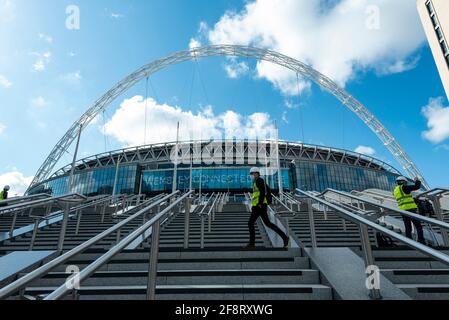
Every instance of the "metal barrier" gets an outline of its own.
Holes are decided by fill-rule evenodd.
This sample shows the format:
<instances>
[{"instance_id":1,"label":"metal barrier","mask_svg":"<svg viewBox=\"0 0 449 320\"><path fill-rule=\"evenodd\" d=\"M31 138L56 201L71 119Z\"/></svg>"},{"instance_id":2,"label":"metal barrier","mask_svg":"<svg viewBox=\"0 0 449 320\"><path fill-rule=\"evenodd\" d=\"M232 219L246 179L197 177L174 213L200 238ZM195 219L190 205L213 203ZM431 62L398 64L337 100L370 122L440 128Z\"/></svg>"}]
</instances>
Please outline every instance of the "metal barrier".
<instances>
[{"instance_id":1,"label":"metal barrier","mask_svg":"<svg viewBox=\"0 0 449 320\"><path fill-rule=\"evenodd\" d=\"M131 222L144 215L157 206L177 195L180 192L178 191L153 202L151 199L140 205L143 209L113 226L76 247L61 255L28 274L1 289L0 290L0 299L4 299L12 295L25 288L29 284L47 274L56 267L66 262L75 256L82 253L107 237L113 234Z\"/></svg>"},{"instance_id":2,"label":"metal barrier","mask_svg":"<svg viewBox=\"0 0 449 320\"><path fill-rule=\"evenodd\" d=\"M1 200L0 202L0 206L3 205L9 206L15 204L21 203L25 203L31 201L43 199L53 197L49 194L43 193L42 194L38 194L29 196L17 197L9 198L5 200Z\"/></svg>"},{"instance_id":3,"label":"metal barrier","mask_svg":"<svg viewBox=\"0 0 449 320\"><path fill-rule=\"evenodd\" d=\"M368 228L369 228L386 235L422 253L447 265L449 265L449 256L436 250L419 243L395 232L387 228L383 227L361 215L351 212L321 198L296 188L296 192L300 194L305 200L307 204L310 220L309 220L313 247L317 246L313 215L313 201L331 209L335 211L335 213L344 219L352 222L359 226L363 252L365 260L365 264L367 268L374 265L374 259L371 246L369 239ZM380 289L372 288L374 289L370 289L370 295L372 299L381 299ZM434 221L443 227L447 228L449 225L433 219L429 219ZM412 218L416 215L410 214ZM427 220L429 218L420 217Z\"/></svg>"},{"instance_id":4,"label":"metal barrier","mask_svg":"<svg viewBox=\"0 0 449 320\"><path fill-rule=\"evenodd\" d=\"M88 198L84 196L79 194L73 193L74 194L69 194L61 196L35 200L25 202L21 203L20 202L15 204L4 207L0 207L0 215L8 214L16 211L21 210L33 208L44 207L52 205L59 205L62 203L76 203L87 200Z\"/></svg>"},{"instance_id":5,"label":"metal barrier","mask_svg":"<svg viewBox=\"0 0 449 320\"><path fill-rule=\"evenodd\" d=\"M211 228L212 220L214 221L218 203L223 199L223 194L217 193L218 194L213 193L209 198L207 202L202 209L198 214L200 217L201 222L200 229L200 246L203 250L205 246L204 242L205 242L205 219L207 216L208 222L208 230L209 234L211 232ZM205 210L209 205L209 209L206 214Z\"/></svg>"},{"instance_id":6,"label":"metal barrier","mask_svg":"<svg viewBox=\"0 0 449 320\"><path fill-rule=\"evenodd\" d=\"M102 266L119 253L138 237L145 233L150 228L152 228L152 238L149 264L147 290L147 300L155 300L158 256L159 256L159 245L161 220L165 218L169 212L193 193L193 191L190 191L171 203L170 205L161 212L157 214L147 222L122 240L116 245L81 271L80 273L75 276L80 283L88 278L92 275ZM72 291L76 291L76 287L72 289L70 285L74 277L71 277L62 285L46 297L45 300L55 300L63 297ZM142 209L142 215L149 210L149 208Z\"/></svg>"},{"instance_id":7,"label":"metal barrier","mask_svg":"<svg viewBox=\"0 0 449 320\"><path fill-rule=\"evenodd\" d=\"M379 208L399 214L416 220L440 227L443 240L445 246L449 246L449 237L447 231L449 228L449 224L443 221L442 215L436 219L430 218L406 211L401 210L384 204L379 204L373 201L350 194L332 189L328 189L321 194L324 196L330 192L335 194L349 198L372 205ZM438 201L435 202L439 203Z\"/></svg>"}]
</instances>

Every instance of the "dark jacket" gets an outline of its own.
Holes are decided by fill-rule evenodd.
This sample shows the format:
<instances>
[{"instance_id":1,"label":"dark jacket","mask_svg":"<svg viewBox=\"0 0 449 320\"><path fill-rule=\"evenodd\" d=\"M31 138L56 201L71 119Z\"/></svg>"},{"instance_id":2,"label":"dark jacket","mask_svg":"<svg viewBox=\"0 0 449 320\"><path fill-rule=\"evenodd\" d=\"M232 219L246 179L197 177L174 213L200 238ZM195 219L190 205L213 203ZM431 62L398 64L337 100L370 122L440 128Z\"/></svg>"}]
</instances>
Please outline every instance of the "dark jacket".
<instances>
[{"instance_id":1,"label":"dark jacket","mask_svg":"<svg viewBox=\"0 0 449 320\"><path fill-rule=\"evenodd\" d=\"M422 184L421 181L417 180L414 185L404 185L403 184L402 189L405 194L409 194L414 191L416 191L420 189Z\"/></svg>"},{"instance_id":2,"label":"dark jacket","mask_svg":"<svg viewBox=\"0 0 449 320\"><path fill-rule=\"evenodd\" d=\"M259 204L257 205L262 205L264 204L264 200L266 195L266 191L265 182L263 178L259 177L256 181L256 185L260 192L259 200Z\"/></svg>"}]
</instances>

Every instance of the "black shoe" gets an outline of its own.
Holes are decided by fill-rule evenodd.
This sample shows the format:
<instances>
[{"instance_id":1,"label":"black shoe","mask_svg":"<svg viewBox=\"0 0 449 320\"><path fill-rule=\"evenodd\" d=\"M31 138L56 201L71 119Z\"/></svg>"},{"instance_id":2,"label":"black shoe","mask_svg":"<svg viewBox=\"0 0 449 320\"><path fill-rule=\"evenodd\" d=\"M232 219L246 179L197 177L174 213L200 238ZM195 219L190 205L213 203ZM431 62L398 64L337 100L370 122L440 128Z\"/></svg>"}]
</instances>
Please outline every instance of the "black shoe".
<instances>
[{"instance_id":1,"label":"black shoe","mask_svg":"<svg viewBox=\"0 0 449 320\"><path fill-rule=\"evenodd\" d=\"M257 247L253 244L249 244L245 246L244 249L253 249Z\"/></svg>"},{"instance_id":2,"label":"black shoe","mask_svg":"<svg viewBox=\"0 0 449 320\"><path fill-rule=\"evenodd\" d=\"M290 238L286 238L285 240L284 238L284 249L288 249L289 247Z\"/></svg>"}]
</instances>

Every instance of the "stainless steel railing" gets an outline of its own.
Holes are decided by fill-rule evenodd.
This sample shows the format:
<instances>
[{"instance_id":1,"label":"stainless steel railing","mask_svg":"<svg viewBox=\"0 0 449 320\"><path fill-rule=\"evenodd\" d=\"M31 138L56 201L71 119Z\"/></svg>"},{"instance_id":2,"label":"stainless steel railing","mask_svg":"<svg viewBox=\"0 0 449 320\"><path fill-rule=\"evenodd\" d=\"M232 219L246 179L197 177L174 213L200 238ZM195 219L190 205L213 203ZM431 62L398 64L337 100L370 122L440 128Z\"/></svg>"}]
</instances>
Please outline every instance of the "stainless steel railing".
<instances>
[{"instance_id":1,"label":"stainless steel railing","mask_svg":"<svg viewBox=\"0 0 449 320\"><path fill-rule=\"evenodd\" d=\"M368 232L368 228L384 234L405 245L445 264L449 266L449 256L443 253L408 238L378 224L356 213L352 212L326 200L299 189L296 190L306 202L308 207L310 228L312 243L312 247L317 247L316 235L313 216L314 214L313 201L333 210L338 215L344 219L352 222L359 226L362 243L362 248L364 255L366 268L375 264ZM370 296L374 299L381 299L381 294L379 289L374 288L370 290ZM449 227L448 225L435 220L435 222L444 227Z\"/></svg>"},{"instance_id":2,"label":"stainless steel railing","mask_svg":"<svg viewBox=\"0 0 449 320\"><path fill-rule=\"evenodd\" d=\"M205 219L208 218L208 231L210 234L211 230L212 221L215 221L215 216L218 209L218 205L224 198L224 194L220 193L213 193L210 197L207 202L202 209L198 214L200 218L200 246L203 250L205 246ZM206 211L207 207L210 209Z\"/></svg>"},{"instance_id":3,"label":"stainless steel railing","mask_svg":"<svg viewBox=\"0 0 449 320\"><path fill-rule=\"evenodd\" d=\"M396 208L388 205L378 203L374 201L356 196L349 193L339 191L332 189L328 189L321 194L325 197L327 193L332 193L358 201L367 204L380 208L384 211L382 212L388 211L393 212L402 216L410 217L411 218L432 225L437 226L441 229L441 233L443 240L445 246L449 246L449 237L447 232L449 229L449 224L443 221L443 217L437 214L438 219L435 219L423 216ZM438 208L435 209L436 213Z\"/></svg>"},{"instance_id":4,"label":"stainless steel railing","mask_svg":"<svg viewBox=\"0 0 449 320\"><path fill-rule=\"evenodd\" d=\"M144 233L150 228L152 228L152 236L148 274L147 291L147 300L154 300L156 291L157 265L158 261L160 232L161 221L165 219L168 214L178 205L192 194L194 191L190 191L171 203L168 207L156 215L143 225L123 239L116 245L81 271L79 274L75 275L78 282L80 283L88 278L95 273L98 269L109 261L118 254L133 241ZM66 282L46 297L45 300L56 300L61 298L68 294L68 293L77 289L71 287L72 278L69 278ZM148 208L141 210L144 211L150 210Z\"/></svg>"},{"instance_id":5,"label":"stainless steel railing","mask_svg":"<svg viewBox=\"0 0 449 320\"><path fill-rule=\"evenodd\" d=\"M119 231L130 223L148 213L152 209L178 195L180 191L178 191L153 202L151 199L140 205L144 208L136 213L113 226L76 247L50 261L37 269L29 273L10 284L1 289L0 290L0 299L4 299L18 292L23 289L32 282L44 276L56 267L68 261L75 256L89 249L107 237Z\"/></svg>"},{"instance_id":6,"label":"stainless steel railing","mask_svg":"<svg viewBox=\"0 0 449 320\"><path fill-rule=\"evenodd\" d=\"M61 220L55 219L62 216L62 224L60 234L58 241L58 252L62 251L64 241L65 241L67 221L64 221L72 217L76 217L77 219L75 234L78 235L81 222L82 215L84 210L91 207L95 207L102 206L101 214L102 216L102 220L103 222L106 207L110 202L110 196L102 197L96 197L93 199L89 199L76 207L68 208L68 215L65 210L52 213L42 216L34 216L31 214L29 216L35 220L29 250L33 249L35 240L40 226L43 221L49 221L54 219L54 223L57 223ZM14 223L11 229L13 230Z\"/></svg>"},{"instance_id":7,"label":"stainless steel railing","mask_svg":"<svg viewBox=\"0 0 449 320\"><path fill-rule=\"evenodd\" d=\"M31 201L48 198L52 197L51 196L50 194L43 193L41 194L34 194L36 195L17 197L9 198L5 200L1 200L0 202L0 206L3 205L7 205L7 206L19 203L25 203Z\"/></svg>"}]
</instances>

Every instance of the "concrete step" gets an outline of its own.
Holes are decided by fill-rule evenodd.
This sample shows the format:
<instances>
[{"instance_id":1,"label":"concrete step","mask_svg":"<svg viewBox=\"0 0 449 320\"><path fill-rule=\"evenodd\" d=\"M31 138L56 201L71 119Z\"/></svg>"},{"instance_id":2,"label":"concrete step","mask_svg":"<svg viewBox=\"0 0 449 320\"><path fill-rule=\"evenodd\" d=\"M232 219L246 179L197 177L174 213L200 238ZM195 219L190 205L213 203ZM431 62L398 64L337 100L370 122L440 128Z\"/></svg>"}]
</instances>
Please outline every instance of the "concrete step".
<instances>
[{"instance_id":1,"label":"concrete step","mask_svg":"<svg viewBox=\"0 0 449 320\"><path fill-rule=\"evenodd\" d=\"M232 259L255 258L291 258L303 256L302 250L298 248L282 249L266 248L259 248L248 250L243 250L235 248L223 247L225 248L188 249L184 250L165 250L161 249L159 256L160 259ZM134 250L132 251L124 251L116 256L115 259L147 259L149 256L149 250ZM86 253L74 258L79 260L83 259L87 261L98 258L103 252L97 252L93 253Z\"/></svg>"},{"instance_id":2,"label":"concrete step","mask_svg":"<svg viewBox=\"0 0 449 320\"><path fill-rule=\"evenodd\" d=\"M247 269L310 269L310 262L308 258L302 257L287 257L285 258L218 258L214 259L208 258L203 259L199 258L187 259L159 259L158 266L158 270L182 270L210 269L214 270L227 269L237 269L235 270ZM135 259L137 258L127 259L119 259L115 258L105 265L101 267L100 271L129 271L144 270L148 268L149 258ZM66 265L55 267L55 271L65 272L67 265L75 265L81 269L85 268L91 261L81 260L72 260Z\"/></svg>"},{"instance_id":3,"label":"concrete step","mask_svg":"<svg viewBox=\"0 0 449 320\"><path fill-rule=\"evenodd\" d=\"M449 284L400 284L397 286L412 298L418 300L449 300Z\"/></svg>"},{"instance_id":4,"label":"concrete step","mask_svg":"<svg viewBox=\"0 0 449 320\"><path fill-rule=\"evenodd\" d=\"M156 299L161 300L328 300L332 299L332 289L323 285L305 285L267 284L265 285L197 285L193 286L189 285L158 285L156 289ZM79 289L80 300L144 300L146 296L146 286L98 286L92 287L86 286ZM56 288L54 287L37 287L35 288L27 288L24 294L29 294L35 296L41 294L47 294Z\"/></svg>"},{"instance_id":5,"label":"concrete step","mask_svg":"<svg viewBox=\"0 0 449 320\"><path fill-rule=\"evenodd\" d=\"M157 283L160 285L205 285L212 284L216 285L261 284L315 284L319 283L319 274L317 270L303 269L255 269L235 270L162 270L158 271ZM97 286L146 285L148 280L148 270L137 270L133 271L101 271L96 273L91 277L82 283L82 286ZM53 272L43 278L31 283L29 287L38 287L57 286L62 285L69 275L63 272Z\"/></svg>"},{"instance_id":6,"label":"concrete step","mask_svg":"<svg viewBox=\"0 0 449 320\"><path fill-rule=\"evenodd\" d=\"M391 281L396 284L417 284L415 283L424 284L449 284L449 269L405 269L401 270L397 269L384 269L380 271Z\"/></svg>"}]
</instances>

